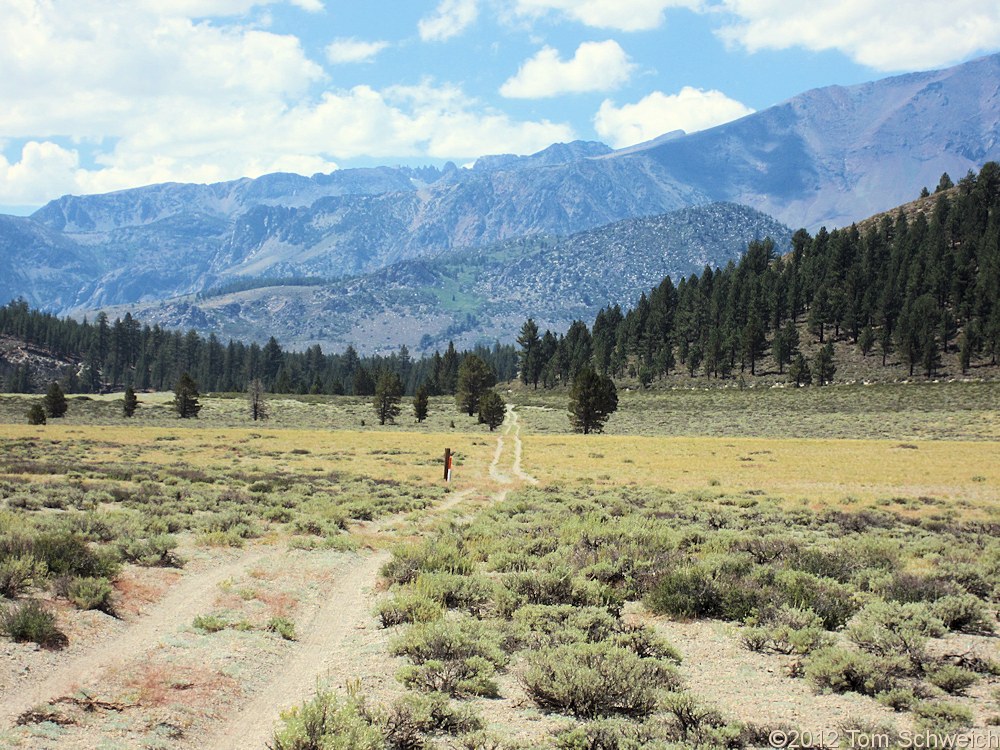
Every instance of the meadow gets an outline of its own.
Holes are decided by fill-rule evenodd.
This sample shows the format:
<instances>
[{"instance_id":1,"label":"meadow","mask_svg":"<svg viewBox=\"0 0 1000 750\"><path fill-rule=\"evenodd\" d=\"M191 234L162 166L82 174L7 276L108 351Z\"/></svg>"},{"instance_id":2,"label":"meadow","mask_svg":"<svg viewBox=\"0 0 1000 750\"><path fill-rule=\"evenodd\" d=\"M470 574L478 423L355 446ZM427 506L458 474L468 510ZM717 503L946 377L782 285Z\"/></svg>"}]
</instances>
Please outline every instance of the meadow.
<instances>
[{"instance_id":1,"label":"meadow","mask_svg":"<svg viewBox=\"0 0 1000 750\"><path fill-rule=\"evenodd\" d=\"M349 397L272 397L270 420L252 423L241 395L203 396L199 419L178 420L166 394L143 394L135 418L121 417L120 396L71 397L66 417L30 427L24 416L31 397L0 395L0 579L7 659L0 662L0 747L82 748L276 747L601 749L686 746L765 747L772 732L861 730L901 742L907 731L989 734L1000 721L1000 660L995 635L1000 597L1000 388L989 382L796 389L625 392L605 435L569 435L564 393L500 388L516 411L496 434L457 411L449 398L432 399L430 419L417 425L406 406L398 425L379 427L367 402ZM452 485L440 480L443 448L458 452Z\"/></svg>"}]
</instances>

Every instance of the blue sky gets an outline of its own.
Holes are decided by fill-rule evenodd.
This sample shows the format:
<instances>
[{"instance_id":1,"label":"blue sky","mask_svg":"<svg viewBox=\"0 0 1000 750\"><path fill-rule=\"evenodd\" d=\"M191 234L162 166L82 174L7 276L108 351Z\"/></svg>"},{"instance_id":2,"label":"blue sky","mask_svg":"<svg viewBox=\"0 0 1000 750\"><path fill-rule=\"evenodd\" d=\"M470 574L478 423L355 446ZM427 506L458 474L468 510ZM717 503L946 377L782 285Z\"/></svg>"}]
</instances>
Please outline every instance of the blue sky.
<instances>
[{"instance_id":1,"label":"blue sky","mask_svg":"<svg viewBox=\"0 0 1000 750\"><path fill-rule=\"evenodd\" d=\"M813 87L859 83L901 72L941 67L1000 50L1000 5L993 0L912 0L905 5L890 0L471 0L93 0L0 0L0 209L22 212L63 194L101 192L164 181L210 182L277 171L312 173L373 164L466 164L486 153L532 153L554 142L585 138L624 147L676 129L694 132L765 108Z\"/></svg>"}]
</instances>

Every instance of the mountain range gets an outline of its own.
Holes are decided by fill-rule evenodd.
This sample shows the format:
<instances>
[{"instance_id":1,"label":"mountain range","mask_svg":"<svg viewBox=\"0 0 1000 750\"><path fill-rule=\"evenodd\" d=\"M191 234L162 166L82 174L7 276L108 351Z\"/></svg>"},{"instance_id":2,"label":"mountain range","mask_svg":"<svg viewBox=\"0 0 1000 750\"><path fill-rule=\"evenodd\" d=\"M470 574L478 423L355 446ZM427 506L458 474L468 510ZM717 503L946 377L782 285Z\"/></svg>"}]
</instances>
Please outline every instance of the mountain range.
<instances>
[{"instance_id":1,"label":"mountain range","mask_svg":"<svg viewBox=\"0 0 1000 750\"><path fill-rule=\"evenodd\" d=\"M210 185L164 184L101 195L61 197L27 217L0 217L0 298L22 296L32 305L61 313L132 309L160 320L259 339L278 331L291 343L340 343L347 334L382 347L411 340L418 329L425 345L451 333L510 339L513 332L504 309L546 317L555 324L611 302L631 300L665 273L680 274L701 262L723 263L732 256L762 229L787 238L787 227L840 227L905 202L946 171L956 178L1000 156L1000 54L939 71L908 74L857 86L821 88L727 124L693 134L669 133L648 143L616 151L593 141L557 144L531 156L500 155L480 158L472 167L347 169L311 177L277 174ZM723 223L698 235L719 245L679 246L676 233L692 206ZM313 286L272 285L204 299L204 293L233 281L310 277ZM393 308L389 336L347 322L373 314L376 307ZM318 309L340 310L324 318Z\"/></svg>"}]
</instances>

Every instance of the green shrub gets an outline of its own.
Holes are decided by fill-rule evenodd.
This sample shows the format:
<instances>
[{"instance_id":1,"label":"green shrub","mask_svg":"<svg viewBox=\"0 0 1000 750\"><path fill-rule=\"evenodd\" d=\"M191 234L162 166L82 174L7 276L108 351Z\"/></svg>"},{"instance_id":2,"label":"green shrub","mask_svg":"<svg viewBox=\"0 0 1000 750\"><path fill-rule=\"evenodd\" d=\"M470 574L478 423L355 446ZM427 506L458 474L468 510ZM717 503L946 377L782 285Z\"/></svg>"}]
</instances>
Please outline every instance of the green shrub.
<instances>
[{"instance_id":1,"label":"green shrub","mask_svg":"<svg viewBox=\"0 0 1000 750\"><path fill-rule=\"evenodd\" d=\"M383 733L388 747L397 750L428 747L425 734L440 733L453 736L479 731L484 723L471 708L454 704L443 693L431 693L424 695L407 694L386 708L374 713L364 710L362 714L371 713L373 722Z\"/></svg>"},{"instance_id":2,"label":"green shrub","mask_svg":"<svg viewBox=\"0 0 1000 750\"><path fill-rule=\"evenodd\" d=\"M194 619L192 624L194 628L210 633L216 633L232 626L232 624L229 620L218 615L197 615Z\"/></svg>"},{"instance_id":3,"label":"green shrub","mask_svg":"<svg viewBox=\"0 0 1000 750\"><path fill-rule=\"evenodd\" d=\"M280 506L273 506L266 509L262 514L264 519L276 523L288 523L295 517L291 510Z\"/></svg>"},{"instance_id":4,"label":"green shrub","mask_svg":"<svg viewBox=\"0 0 1000 750\"><path fill-rule=\"evenodd\" d=\"M721 603L712 574L705 568L694 564L675 569L659 578L646 603L654 612L684 619L701 618L719 616L721 609Z\"/></svg>"},{"instance_id":5,"label":"green shrub","mask_svg":"<svg viewBox=\"0 0 1000 750\"><path fill-rule=\"evenodd\" d=\"M420 664L403 666L399 671L398 678L407 687L429 693L443 693L455 698L480 697L496 698L499 694L499 689L495 680L496 669L493 663L482 657L474 656L466 658L449 660L429 659Z\"/></svg>"},{"instance_id":6,"label":"green shrub","mask_svg":"<svg viewBox=\"0 0 1000 750\"><path fill-rule=\"evenodd\" d=\"M281 636L284 640L295 641L296 639L295 627L293 622L287 618L281 617L273 617L268 621L267 630Z\"/></svg>"},{"instance_id":7,"label":"green shrub","mask_svg":"<svg viewBox=\"0 0 1000 750\"><path fill-rule=\"evenodd\" d=\"M942 621L947 630L983 634L992 634L995 630L995 619L986 604L972 593L941 597L931 605L931 612Z\"/></svg>"},{"instance_id":8,"label":"green shrub","mask_svg":"<svg viewBox=\"0 0 1000 750\"><path fill-rule=\"evenodd\" d=\"M901 712L911 710L918 700L913 690L909 688L898 687L879 694L876 698L883 704L897 712Z\"/></svg>"},{"instance_id":9,"label":"green shrub","mask_svg":"<svg viewBox=\"0 0 1000 750\"><path fill-rule=\"evenodd\" d=\"M383 567L381 573L384 577L397 584L404 584L412 582L423 572L442 572L467 575L472 572L474 562L460 550L452 538L431 538L421 543L402 545L394 550L392 559Z\"/></svg>"},{"instance_id":10,"label":"green shrub","mask_svg":"<svg viewBox=\"0 0 1000 750\"><path fill-rule=\"evenodd\" d=\"M67 590L67 598L80 610L97 610L114 615L114 608L112 598L114 590L110 582L103 578L75 578L70 581Z\"/></svg>"},{"instance_id":11,"label":"green shrub","mask_svg":"<svg viewBox=\"0 0 1000 750\"><path fill-rule=\"evenodd\" d=\"M32 555L20 555L0 560L0 595L13 600L29 587L38 583L45 577L46 569L44 565L39 563Z\"/></svg>"},{"instance_id":12,"label":"green shrub","mask_svg":"<svg viewBox=\"0 0 1000 750\"><path fill-rule=\"evenodd\" d=\"M868 605L851 620L845 632L848 638L869 653L886 657L897 655L908 657L912 665L911 671L918 668L927 661L925 647L928 637L938 637L944 634L945 628L925 604L900 604L896 602L877 601Z\"/></svg>"},{"instance_id":13,"label":"green shrub","mask_svg":"<svg viewBox=\"0 0 1000 750\"><path fill-rule=\"evenodd\" d=\"M661 689L677 688L679 680L674 666L662 660L641 658L629 650L606 643L585 643L554 647L530 654L522 680L528 693L540 708L554 710L582 718L618 715L642 717L657 709Z\"/></svg>"},{"instance_id":14,"label":"green shrub","mask_svg":"<svg viewBox=\"0 0 1000 750\"><path fill-rule=\"evenodd\" d=\"M574 580L571 571L565 569L554 571L534 571L510 573L504 576L503 584L514 596L513 600L521 604L550 605L569 605L577 603L574 594Z\"/></svg>"},{"instance_id":15,"label":"green shrub","mask_svg":"<svg viewBox=\"0 0 1000 750\"><path fill-rule=\"evenodd\" d=\"M955 593L955 585L935 577L900 571L895 573L879 591L884 598L904 603L931 602Z\"/></svg>"},{"instance_id":16,"label":"green shrub","mask_svg":"<svg viewBox=\"0 0 1000 750\"><path fill-rule=\"evenodd\" d=\"M666 740L663 732L647 723L642 724L622 719L603 719L584 723L562 731L556 735L554 741L556 750L666 750L674 745Z\"/></svg>"},{"instance_id":17,"label":"green shrub","mask_svg":"<svg viewBox=\"0 0 1000 750\"><path fill-rule=\"evenodd\" d=\"M535 649L570 643L601 641L611 636L617 628L617 621L605 609L597 607L577 607L567 604L556 605L530 604L519 608L512 614L512 631L508 639L517 647Z\"/></svg>"},{"instance_id":18,"label":"green shrub","mask_svg":"<svg viewBox=\"0 0 1000 750\"><path fill-rule=\"evenodd\" d=\"M490 580L480 576L457 574L438 571L429 573L422 573L416 580L414 585L416 592L438 602L448 609L460 609L465 610L478 617L484 615L490 607L494 592L494 585Z\"/></svg>"},{"instance_id":19,"label":"green shrub","mask_svg":"<svg viewBox=\"0 0 1000 750\"><path fill-rule=\"evenodd\" d=\"M377 608L376 613L380 619L382 627L387 628L402 624L425 623L441 619L445 613L442 606L437 602L422 594L406 592L398 594L391 599L381 602Z\"/></svg>"},{"instance_id":20,"label":"green shrub","mask_svg":"<svg viewBox=\"0 0 1000 750\"><path fill-rule=\"evenodd\" d=\"M158 566L171 567L179 564L179 560L173 552L177 546L176 538L169 534L157 534L144 539L131 537L127 537L119 541L117 545L118 553L123 560L147 567L154 567Z\"/></svg>"},{"instance_id":21,"label":"green shrub","mask_svg":"<svg viewBox=\"0 0 1000 750\"><path fill-rule=\"evenodd\" d=\"M293 533L321 537L335 536L347 528L347 519L346 515L342 518L328 519L323 519L312 517L300 518L296 519L293 525Z\"/></svg>"},{"instance_id":22,"label":"green shrub","mask_svg":"<svg viewBox=\"0 0 1000 750\"><path fill-rule=\"evenodd\" d=\"M974 720L971 710L964 706L952 703L927 701L919 703L912 709L915 716L914 729L919 732L926 732L947 734L965 731L973 726Z\"/></svg>"},{"instance_id":23,"label":"green shrub","mask_svg":"<svg viewBox=\"0 0 1000 750\"><path fill-rule=\"evenodd\" d=\"M274 750L386 750L386 734L363 718L356 699L339 700L329 691L321 690L313 699L282 714L283 725L276 731L270 747Z\"/></svg>"},{"instance_id":24,"label":"green shrub","mask_svg":"<svg viewBox=\"0 0 1000 750\"><path fill-rule=\"evenodd\" d=\"M655 611L683 619L714 617L741 622L774 599L770 586L756 579L764 568L754 566L750 557L730 555L716 560L679 566L658 578L647 598L647 605Z\"/></svg>"},{"instance_id":25,"label":"green shrub","mask_svg":"<svg viewBox=\"0 0 1000 750\"><path fill-rule=\"evenodd\" d=\"M64 646L67 641L66 636L56 627L56 615L36 600L28 600L10 605L0 612L0 631L16 642L33 642L48 648L58 648Z\"/></svg>"},{"instance_id":26,"label":"green shrub","mask_svg":"<svg viewBox=\"0 0 1000 750\"><path fill-rule=\"evenodd\" d=\"M978 681L978 676L972 671L953 665L942 665L930 671L926 674L927 681L950 694L957 695L963 694L966 689Z\"/></svg>"},{"instance_id":27,"label":"green shrub","mask_svg":"<svg viewBox=\"0 0 1000 750\"><path fill-rule=\"evenodd\" d=\"M619 632L614 635L608 640L614 645L630 650L641 658L648 658L665 660L680 664L682 660L681 654L673 646L647 626L634 626L626 624L618 623Z\"/></svg>"},{"instance_id":28,"label":"green shrub","mask_svg":"<svg viewBox=\"0 0 1000 750\"><path fill-rule=\"evenodd\" d=\"M443 620L413 626L390 646L394 655L407 657L417 665L430 660L449 661L459 661L474 657L482 657L497 667L505 665L508 658L496 644L496 634L489 631L484 624L467 618L456 620Z\"/></svg>"},{"instance_id":29,"label":"green shrub","mask_svg":"<svg viewBox=\"0 0 1000 750\"><path fill-rule=\"evenodd\" d=\"M877 656L867 653L849 650L837 647L830 647L814 652L805 666L805 675L819 691L836 693L853 692L873 696L886 692L894 688L898 679L910 671L911 665L904 656Z\"/></svg>"},{"instance_id":30,"label":"green shrub","mask_svg":"<svg viewBox=\"0 0 1000 750\"><path fill-rule=\"evenodd\" d=\"M851 587L827 578L821 578L808 573L788 570L779 572L775 579L778 600L790 607L802 610L811 610L821 618L824 627L828 630L836 630L842 627L859 609L856 593Z\"/></svg>"},{"instance_id":31,"label":"green shrub","mask_svg":"<svg viewBox=\"0 0 1000 750\"><path fill-rule=\"evenodd\" d=\"M198 535L197 540L200 545L211 547L222 547L241 548L245 546L245 538L237 529L232 529L227 531L203 531Z\"/></svg>"},{"instance_id":32,"label":"green shrub","mask_svg":"<svg viewBox=\"0 0 1000 750\"><path fill-rule=\"evenodd\" d=\"M700 745L705 743L699 742L705 735L707 731L724 727L725 722L719 712L688 693L684 692L677 692L665 697L662 708L664 712L668 714L675 725L680 739Z\"/></svg>"},{"instance_id":33,"label":"green shrub","mask_svg":"<svg viewBox=\"0 0 1000 750\"><path fill-rule=\"evenodd\" d=\"M84 538L79 535L53 532L40 534L31 542L31 553L39 562L44 564L49 574L56 576L98 577L113 578L118 571L118 565L114 557L106 553L99 553L90 547Z\"/></svg>"},{"instance_id":34,"label":"green shrub","mask_svg":"<svg viewBox=\"0 0 1000 750\"><path fill-rule=\"evenodd\" d=\"M782 654L807 654L831 644L832 638L824 629L822 619L811 610L804 610L786 606L766 609L757 619L761 626L748 628L741 634L742 641L747 648L753 651L769 651Z\"/></svg>"}]
</instances>

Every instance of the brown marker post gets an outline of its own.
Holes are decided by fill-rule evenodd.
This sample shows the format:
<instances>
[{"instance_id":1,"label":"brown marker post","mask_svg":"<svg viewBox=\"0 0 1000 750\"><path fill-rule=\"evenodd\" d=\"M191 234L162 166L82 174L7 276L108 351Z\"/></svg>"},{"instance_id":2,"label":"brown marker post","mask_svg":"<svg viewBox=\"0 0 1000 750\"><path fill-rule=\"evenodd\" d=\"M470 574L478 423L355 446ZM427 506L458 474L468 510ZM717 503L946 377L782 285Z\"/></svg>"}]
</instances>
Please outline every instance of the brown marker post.
<instances>
[{"instance_id":1,"label":"brown marker post","mask_svg":"<svg viewBox=\"0 0 1000 750\"><path fill-rule=\"evenodd\" d=\"M444 455L444 480L450 483L452 466L452 453L450 448L446 448Z\"/></svg>"}]
</instances>

